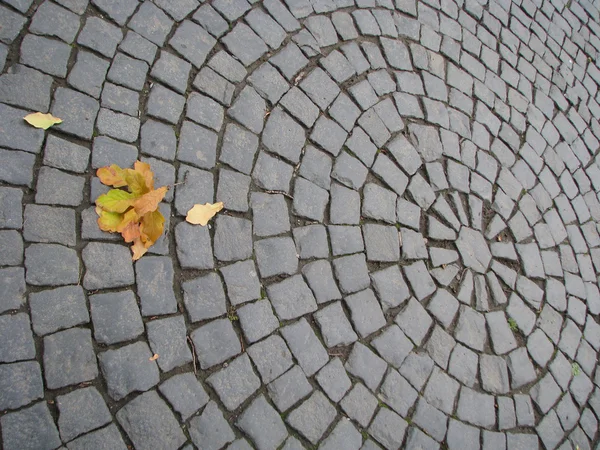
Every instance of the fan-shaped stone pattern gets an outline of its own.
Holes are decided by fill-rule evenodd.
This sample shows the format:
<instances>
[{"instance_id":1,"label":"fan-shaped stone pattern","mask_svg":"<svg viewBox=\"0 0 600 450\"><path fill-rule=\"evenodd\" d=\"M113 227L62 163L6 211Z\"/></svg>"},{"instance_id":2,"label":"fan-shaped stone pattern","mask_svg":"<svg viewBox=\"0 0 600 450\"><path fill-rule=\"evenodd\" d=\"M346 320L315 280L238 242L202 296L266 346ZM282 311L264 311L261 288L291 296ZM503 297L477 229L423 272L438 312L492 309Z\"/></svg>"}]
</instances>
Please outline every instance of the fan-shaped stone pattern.
<instances>
[{"instance_id":1,"label":"fan-shaped stone pattern","mask_svg":"<svg viewBox=\"0 0 600 450\"><path fill-rule=\"evenodd\" d=\"M586 0L571 2L445 2L310 0L136 2L128 0L30 3L6 0L0 7L0 148L0 315L0 404L3 447L22 448L23 437L50 447L153 447L262 448L411 448L415 447L486 448L588 447L597 443L598 394L596 364L600 343L598 274L600 270L598 126L598 9ZM92 202L105 189L89 171L113 162L127 167L139 158L151 164L158 184L176 184L160 207L169 231L134 268L116 237L97 230ZM207 228L180 223L193 203L224 201L227 208ZM53 112L65 121L46 133L27 127L21 119L31 109ZM58 408L58 422L41 400L50 399ZM100 297L111 300L98 310Z\"/></svg>"}]
</instances>

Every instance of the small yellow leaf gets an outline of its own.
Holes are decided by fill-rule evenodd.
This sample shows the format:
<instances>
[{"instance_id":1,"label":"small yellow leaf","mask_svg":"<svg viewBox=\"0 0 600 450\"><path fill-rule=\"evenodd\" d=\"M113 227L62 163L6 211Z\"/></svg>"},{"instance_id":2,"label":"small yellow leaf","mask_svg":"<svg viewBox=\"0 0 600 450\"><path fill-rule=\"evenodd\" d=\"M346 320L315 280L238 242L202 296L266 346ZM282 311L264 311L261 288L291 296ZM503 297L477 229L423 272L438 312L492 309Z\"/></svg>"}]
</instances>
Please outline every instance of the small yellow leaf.
<instances>
[{"instance_id":1,"label":"small yellow leaf","mask_svg":"<svg viewBox=\"0 0 600 450\"><path fill-rule=\"evenodd\" d=\"M28 115L24 117L24 120L34 127L46 130L53 125L62 123L62 119L55 117L49 113L45 114L40 112L36 112Z\"/></svg>"},{"instance_id":2,"label":"small yellow leaf","mask_svg":"<svg viewBox=\"0 0 600 450\"><path fill-rule=\"evenodd\" d=\"M146 186L149 191L154 190L154 175L151 169L150 164L139 161L134 162L134 171L141 174L144 178Z\"/></svg>"},{"instance_id":3,"label":"small yellow leaf","mask_svg":"<svg viewBox=\"0 0 600 450\"><path fill-rule=\"evenodd\" d=\"M158 360L159 354L154 354L153 356L148 359L151 361L155 361L157 358Z\"/></svg>"},{"instance_id":4,"label":"small yellow leaf","mask_svg":"<svg viewBox=\"0 0 600 450\"><path fill-rule=\"evenodd\" d=\"M186 217L186 221L192 224L199 224L205 226L212 217L224 207L223 202L218 202L214 204L207 203L203 205L199 204L195 204L188 212Z\"/></svg>"},{"instance_id":5,"label":"small yellow leaf","mask_svg":"<svg viewBox=\"0 0 600 450\"><path fill-rule=\"evenodd\" d=\"M142 217L140 226L141 240L145 243L146 247L149 247L148 242L151 245L155 243L161 235L163 231L164 225L164 217L161 212L157 210L146 214Z\"/></svg>"}]
</instances>

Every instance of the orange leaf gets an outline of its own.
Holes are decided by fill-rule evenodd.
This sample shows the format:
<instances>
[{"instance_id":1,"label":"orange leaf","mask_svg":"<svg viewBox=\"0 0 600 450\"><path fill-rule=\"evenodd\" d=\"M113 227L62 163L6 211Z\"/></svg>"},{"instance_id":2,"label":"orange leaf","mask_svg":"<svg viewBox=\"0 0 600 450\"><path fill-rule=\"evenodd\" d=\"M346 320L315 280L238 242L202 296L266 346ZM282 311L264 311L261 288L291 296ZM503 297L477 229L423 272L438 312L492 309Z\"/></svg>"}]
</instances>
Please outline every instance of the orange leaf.
<instances>
[{"instance_id":1,"label":"orange leaf","mask_svg":"<svg viewBox=\"0 0 600 450\"><path fill-rule=\"evenodd\" d=\"M199 224L205 226L212 217L224 207L223 202L218 202L214 204L207 203L204 205L199 204L195 204L188 212L186 217L186 221L192 224Z\"/></svg>"},{"instance_id":2,"label":"orange leaf","mask_svg":"<svg viewBox=\"0 0 600 450\"><path fill-rule=\"evenodd\" d=\"M148 244L149 241L151 245L156 242L161 235L163 231L165 218L158 210L156 211L150 212L144 215L142 218L140 226L141 238L144 243ZM149 247L149 245L145 246Z\"/></svg>"},{"instance_id":3,"label":"orange leaf","mask_svg":"<svg viewBox=\"0 0 600 450\"><path fill-rule=\"evenodd\" d=\"M144 216L147 212L155 211L158 207L158 205L164 197L168 189L165 185L163 187L149 192L145 194L133 202L133 206L139 216Z\"/></svg>"},{"instance_id":4,"label":"orange leaf","mask_svg":"<svg viewBox=\"0 0 600 450\"><path fill-rule=\"evenodd\" d=\"M123 216L121 223L117 226L117 232L122 233L125 228L131 223L138 223L139 221L139 217L133 208L131 208L124 213Z\"/></svg>"},{"instance_id":5,"label":"orange leaf","mask_svg":"<svg viewBox=\"0 0 600 450\"><path fill-rule=\"evenodd\" d=\"M129 222L123 229L121 233L126 243L132 242L136 239L141 238L140 229L140 225L136 222Z\"/></svg>"},{"instance_id":6,"label":"orange leaf","mask_svg":"<svg viewBox=\"0 0 600 450\"><path fill-rule=\"evenodd\" d=\"M147 251L148 250L141 241L142 240L138 238L136 239L135 239L133 244L131 248L133 255L132 259L135 261L142 257Z\"/></svg>"},{"instance_id":7,"label":"orange leaf","mask_svg":"<svg viewBox=\"0 0 600 450\"><path fill-rule=\"evenodd\" d=\"M144 178L146 186L149 191L154 190L154 175L151 169L150 164L139 161L134 162L134 170L142 175Z\"/></svg>"},{"instance_id":8,"label":"orange leaf","mask_svg":"<svg viewBox=\"0 0 600 450\"><path fill-rule=\"evenodd\" d=\"M151 361L155 361L157 358L158 360L159 354L154 354L153 356L148 359Z\"/></svg>"},{"instance_id":9,"label":"orange leaf","mask_svg":"<svg viewBox=\"0 0 600 450\"><path fill-rule=\"evenodd\" d=\"M115 187L122 187L128 185L124 178L125 171L118 166L114 164L113 165L106 167L99 168L96 173L98 177L103 184Z\"/></svg>"}]
</instances>

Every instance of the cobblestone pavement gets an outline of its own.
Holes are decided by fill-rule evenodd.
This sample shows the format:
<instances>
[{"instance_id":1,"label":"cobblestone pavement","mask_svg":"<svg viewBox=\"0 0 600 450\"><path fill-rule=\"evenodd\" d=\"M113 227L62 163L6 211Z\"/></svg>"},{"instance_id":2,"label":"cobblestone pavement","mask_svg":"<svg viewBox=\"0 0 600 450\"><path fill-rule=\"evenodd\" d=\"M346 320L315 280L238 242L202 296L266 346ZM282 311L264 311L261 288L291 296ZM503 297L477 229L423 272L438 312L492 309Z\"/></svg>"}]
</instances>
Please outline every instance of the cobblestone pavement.
<instances>
[{"instance_id":1,"label":"cobblestone pavement","mask_svg":"<svg viewBox=\"0 0 600 450\"><path fill-rule=\"evenodd\" d=\"M600 12L589 0L418 0L212 0L201 4L196 0L0 0L0 370L0 424L3 449L327 449L588 449L597 446L600 409L600 372L595 372L600 341L598 273L600 269L600 107L598 103ZM130 167L137 158L151 163L159 186L179 183L160 206L169 223L166 235L136 264L118 236L99 232L92 203L106 188L94 177L95 169L113 163ZM227 207L206 227L192 226L182 219L194 203L223 201ZM46 132L29 127L22 118L31 111L51 112L65 121Z\"/></svg>"}]
</instances>

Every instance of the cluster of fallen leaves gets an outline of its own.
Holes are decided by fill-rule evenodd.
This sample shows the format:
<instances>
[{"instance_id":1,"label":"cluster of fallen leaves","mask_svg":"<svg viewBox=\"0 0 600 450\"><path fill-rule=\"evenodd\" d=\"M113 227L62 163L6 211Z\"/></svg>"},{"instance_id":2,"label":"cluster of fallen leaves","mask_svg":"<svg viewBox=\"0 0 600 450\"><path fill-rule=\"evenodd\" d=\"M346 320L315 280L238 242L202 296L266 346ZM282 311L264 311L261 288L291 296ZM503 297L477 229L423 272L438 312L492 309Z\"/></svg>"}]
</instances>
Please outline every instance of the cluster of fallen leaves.
<instances>
[{"instance_id":1,"label":"cluster of fallen leaves","mask_svg":"<svg viewBox=\"0 0 600 450\"><path fill-rule=\"evenodd\" d=\"M96 212L99 216L98 223L100 229L104 231L121 233L125 242L132 243L133 260L137 260L146 253L149 247L153 245L162 234L164 226L164 217L158 210L158 206L164 197L168 189L166 185L154 190L154 175L147 163L136 161L133 169L123 169L116 165L101 168L97 170L97 176L103 184L116 188L98 197L96 201ZM118 188L127 187L127 190Z\"/></svg>"},{"instance_id":2,"label":"cluster of fallen leaves","mask_svg":"<svg viewBox=\"0 0 600 450\"><path fill-rule=\"evenodd\" d=\"M136 161L133 169L123 169L116 165L101 168L97 170L97 175L103 184L114 187L109 192L98 197L96 201L96 212L99 216L98 223L100 230L121 233L126 243L132 243L133 260L137 260L147 252L148 248L152 246L162 234L164 227L164 216L157 210L168 189L166 185L154 190L154 176L149 164ZM186 221L192 224L206 226L212 217L224 207L222 201L214 204L196 204L187 212ZM49 113L35 112L24 117L25 121L34 127L46 130L56 124L62 123L62 119L56 117ZM155 354L150 360L158 358Z\"/></svg>"}]
</instances>

